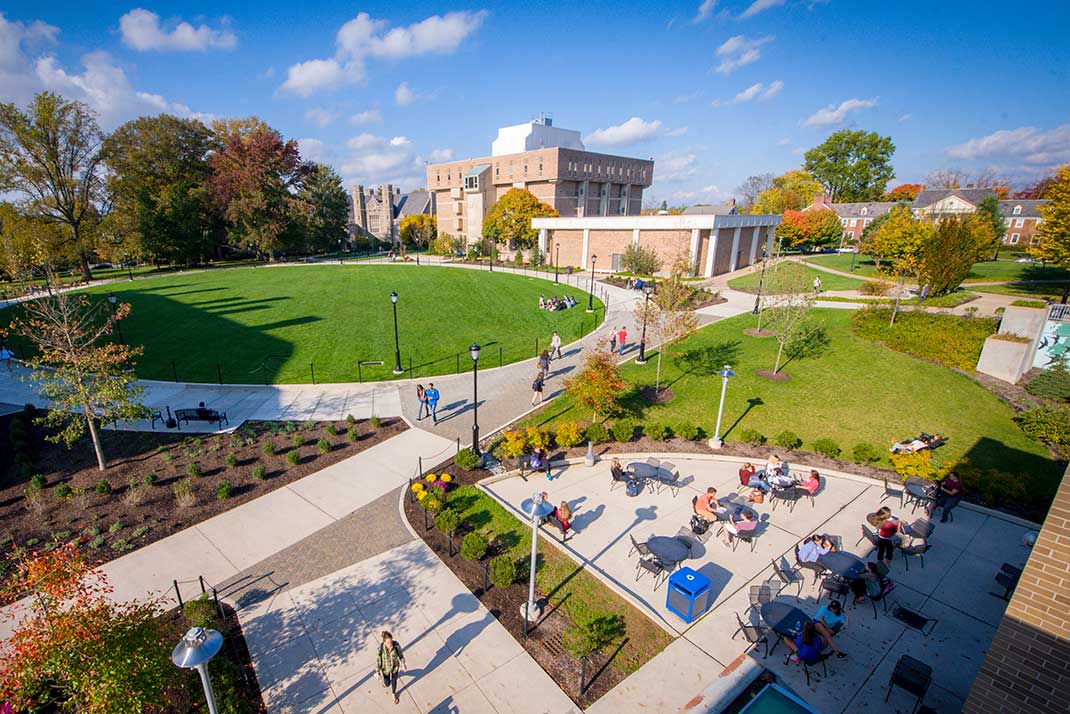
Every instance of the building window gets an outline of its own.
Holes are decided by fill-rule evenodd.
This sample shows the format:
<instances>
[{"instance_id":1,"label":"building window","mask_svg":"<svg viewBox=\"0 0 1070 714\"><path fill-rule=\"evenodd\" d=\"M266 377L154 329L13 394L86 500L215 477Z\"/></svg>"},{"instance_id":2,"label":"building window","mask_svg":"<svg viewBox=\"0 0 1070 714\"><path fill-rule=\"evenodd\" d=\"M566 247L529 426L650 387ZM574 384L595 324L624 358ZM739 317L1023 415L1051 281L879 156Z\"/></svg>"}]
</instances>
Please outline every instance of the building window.
<instances>
[{"instance_id":1,"label":"building window","mask_svg":"<svg viewBox=\"0 0 1070 714\"><path fill-rule=\"evenodd\" d=\"M463 219L459 217L456 219L455 230L460 231L463 229Z\"/></svg>"},{"instance_id":2,"label":"building window","mask_svg":"<svg viewBox=\"0 0 1070 714\"><path fill-rule=\"evenodd\" d=\"M538 171L540 175L543 173L543 163L541 162L539 162L538 167Z\"/></svg>"},{"instance_id":3,"label":"building window","mask_svg":"<svg viewBox=\"0 0 1070 714\"><path fill-rule=\"evenodd\" d=\"M1022 206L1020 205L1016 205L1013 209L1013 215L1020 215L1022 211Z\"/></svg>"},{"instance_id":4,"label":"building window","mask_svg":"<svg viewBox=\"0 0 1070 714\"><path fill-rule=\"evenodd\" d=\"M855 236L855 235L854 231L849 231L847 235L849 239L853 240Z\"/></svg>"},{"instance_id":5,"label":"building window","mask_svg":"<svg viewBox=\"0 0 1070 714\"><path fill-rule=\"evenodd\" d=\"M1020 218L1016 218L1014 224L1014 228L1019 228L1023 227L1024 223L1024 219Z\"/></svg>"},{"instance_id":6,"label":"building window","mask_svg":"<svg viewBox=\"0 0 1070 714\"><path fill-rule=\"evenodd\" d=\"M860 215L864 216L868 214L868 207L862 207L860 211Z\"/></svg>"},{"instance_id":7,"label":"building window","mask_svg":"<svg viewBox=\"0 0 1070 714\"><path fill-rule=\"evenodd\" d=\"M478 176L469 176L465 178L465 189L471 190L475 190L479 188Z\"/></svg>"},{"instance_id":8,"label":"building window","mask_svg":"<svg viewBox=\"0 0 1070 714\"><path fill-rule=\"evenodd\" d=\"M525 163L523 166L523 172L525 176L527 175L528 171L528 165Z\"/></svg>"},{"instance_id":9,"label":"building window","mask_svg":"<svg viewBox=\"0 0 1070 714\"><path fill-rule=\"evenodd\" d=\"M499 168L496 164L495 166L495 176L496 178L499 177Z\"/></svg>"},{"instance_id":10,"label":"building window","mask_svg":"<svg viewBox=\"0 0 1070 714\"><path fill-rule=\"evenodd\" d=\"M1010 244L1013 245L1017 244L1019 242L1020 234L1016 233L1013 233L1010 238Z\"/></svg>"},{"instance_id":11,"label":"building window","mask_svg":"<svg viewBox=\"0 0 1070 714\"><path fill-rule=\"evenodd\" d=\"M864 220L863 225L865 226L869 226L872 220L868 218Z\"/></svg>"}]
</instances>

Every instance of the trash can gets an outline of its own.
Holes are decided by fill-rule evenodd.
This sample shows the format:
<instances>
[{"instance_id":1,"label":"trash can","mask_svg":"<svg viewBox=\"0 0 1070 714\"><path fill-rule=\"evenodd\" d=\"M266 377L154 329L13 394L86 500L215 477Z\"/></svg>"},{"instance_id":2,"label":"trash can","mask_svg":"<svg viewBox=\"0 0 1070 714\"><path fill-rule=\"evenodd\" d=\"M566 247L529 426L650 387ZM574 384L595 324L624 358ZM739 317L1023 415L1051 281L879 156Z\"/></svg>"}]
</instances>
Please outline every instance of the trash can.
<instances>
[{"instance_id":1,"label":"trash can","mask_svg":"<svg viewBox=\"0 0 1070 714\"><path fill-rule=\"evenodd\" d=\"M707 577L688 567L678 569L668 580L666 608L678 616L686 623L690 623L703 614L708 607L711 583Z\"/></svg>"}]
</instances>

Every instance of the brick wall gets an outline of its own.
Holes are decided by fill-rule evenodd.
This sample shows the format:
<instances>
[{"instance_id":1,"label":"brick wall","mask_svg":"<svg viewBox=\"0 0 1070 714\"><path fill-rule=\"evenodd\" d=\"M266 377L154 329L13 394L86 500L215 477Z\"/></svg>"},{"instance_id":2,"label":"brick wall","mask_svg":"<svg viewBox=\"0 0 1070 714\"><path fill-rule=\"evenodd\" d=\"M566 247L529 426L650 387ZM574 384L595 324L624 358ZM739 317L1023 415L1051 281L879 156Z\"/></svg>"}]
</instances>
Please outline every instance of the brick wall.
<instances>
[{"instance_id":1,"label":"brick wall","mask_svg":"<svg viewBox=\"0 0 1070 714\"><path fill-rule=\"evenodd\" d=\"M1066 714L1070 700L1070 467L1068 467L1023 574L967 699L964 709L965 714Z\"/></svg>"}]
</instances>

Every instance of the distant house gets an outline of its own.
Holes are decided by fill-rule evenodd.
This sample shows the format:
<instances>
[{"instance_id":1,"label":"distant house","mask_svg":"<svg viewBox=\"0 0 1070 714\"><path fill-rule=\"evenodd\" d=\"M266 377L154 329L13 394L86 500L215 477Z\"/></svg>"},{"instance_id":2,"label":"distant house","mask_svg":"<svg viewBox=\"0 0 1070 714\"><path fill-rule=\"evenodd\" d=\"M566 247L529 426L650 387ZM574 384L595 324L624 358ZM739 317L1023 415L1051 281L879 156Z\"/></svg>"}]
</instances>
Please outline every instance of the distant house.
<instances>
[{"instance_id":1,"label":"distant house","mask_svg":"<svg viewBox=\"0 0 1070 714\"><path fill-rule=\"evenodd\" d=\"M860 239L865 228L876 218L886 213L899 204L895 202L866 202L832 203L828 196L820 194L814 197L814 201L802 210L832 210L838 216L843 227L843 236L845 240L855 241Z\"/></svg>"},{"instance_id":2,"label":"distant house","mask_svg":"<svg viewBox=\"0 0 1070 714\"><path fill-rule=\"evenodd\" d=\"M400 188L387 184L378 188L357 185L353 187L351 199L351 234L355 237L360 236L373 238L381 242L390 243L398 242L401 219L409 215L422 214L433 215L434 195L425 189L417 189L405 194L401 193Z\"/></svg>"},{"instance_id":3,"label":"distant house","mask_svg":"<svg viewBox=\"0 0 1070 714\"><path fill-rule=\"evenodd\" d=\"M1007 228L1003 241L1003 245L1035 245L1039 241L1035 234L1042 221L1040 213L1040 207L1046 204L1048 200L1000 200L999 204L1001 214L1004 218Z\"/></svg>"},{"instance_id":4,"label":"distant house","mask_svg":"<svg viewBox=\"0 0 1070 714\"><path fill-rule=\"evenodd\" d=\"M684 208L681 215L738 215L740 212L737 206L734 198L723 204L698 204Z\"/></svg>"}]
</instances>

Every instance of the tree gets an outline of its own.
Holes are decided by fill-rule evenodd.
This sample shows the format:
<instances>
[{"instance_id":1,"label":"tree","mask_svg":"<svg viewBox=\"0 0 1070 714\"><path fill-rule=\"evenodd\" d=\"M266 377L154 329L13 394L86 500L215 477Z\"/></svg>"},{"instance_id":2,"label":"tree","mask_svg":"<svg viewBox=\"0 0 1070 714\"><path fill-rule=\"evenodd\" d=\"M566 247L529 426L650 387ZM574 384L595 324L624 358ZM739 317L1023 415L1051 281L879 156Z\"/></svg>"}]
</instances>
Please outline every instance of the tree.
<instances>
[{"instance_id":1,"label":"tree","mask_svg":"<svg viewBox=\"0 0 1070 714\"><path fill-rule=\"evenodd\" d=\"M348 239L349 207L349 198L337 173L330 167L324 164L309 164L307 174L302 180L297 195L300 202L303 220L304 248L311 252L327 251L338 248L341 242Z\"/></svg>"},{"instance_id":2,"label":"tree","mask_svg":"<svg viewBox=\"0 0 1070 714\"><path fill-rule=\"evenodd\" d=\"M659 344L656 373L655 394L660 390L660 375L663 355L668 353L670 345L692 333L698 327L698 315L686 307L694 290L682 279L690 273L687 258L678 258L672 265L669 279L658 283L649 304L645 301L637 303L635 318L640 324L645 318L648 330Z\"/></svg>"},{"instance_id":3,"label":"tree","mask_svg":"<svg viewBox=\"0 0 1070 714\"><path fill-rule=\"evenodd\" d=\"M37 422L59 429L49 440L71 446L88 431L100 470L106 469L98 422L101 427L116 421L144 418L147 411L138 401L144 390L137 384L135 374L127 368L142 349L103 341L114 330L117 322L129 315L130 305L120 303L110 315L103 300L92 301L89 295L78 293L58 292L54 295L23 303L24 315L16 320L14 330L30 340L37 348L37 355L27 361L32 368L31 378L39 384L41 393L51 401L51 409Z\"/></svg>"},{"instance_id":4,"label":"tree","mask_svg":"<svg viewBox=\"0 0 1070 714\"><path fill-rule=\"evenodd\" d=\"M843 130L833 133L820 145L806 152L804 166L824 187L827 194L836 202L868 201L876 200L883 194L885 186L894 175L891 160L895 147L890 137L882 137L875 133L858 130Z\"/></svg>"},{"instance_id":5,"label":"tree","mask_svg":"<svg viewBox=\"0 0 1070 714\"><path fill-rule=\"evenodd\" d=\"M434 217L427 214L412 214L402 219L400 226L400 237L403 243L420 247L430 246L437 236L437 226Z\"/></svg>"},{"instance_id":6,"label":"tree","mask_svg":"<svg viewBox=\"0 0 1070 714\"><path fill-rule=\"evenodd\" d=\"M1006 232L1006 222L1000 210L999 199L995 196L987 196L978 203L975 215L979 217L991 232L990 249L993 245L995 249L993 260L998 259L999 250Z\"/></svg>"},{"instance_id":7,"label":"tree","mask_svg":"<svg viewBox=\"0 0 1070 714\"><path fill-rule=\"evenodd\" d=\"M92 112L84 103L65 100L51 91L36 94L26 114L13 104L0 103L0 191L12 191L19 194L24 212L40 220L64 226L70 232L65 238L77 255L83 279L92 279L88 258L91 248L84 239L86 224L97 216L96 208L102 199L103 189L100 152L103 136Z\"/></svg>"},{"instance_id":8,"label":"tree","mask_svg":"<svg viewBox=\"0 0 1070 714\"><path fill-rule=\"evenodd\" d=\"M64 709L95 714L131 714L158 710L160 703L172 701L181 692L182 675L166 656L172 647L166 622L159 617L162 610L157 600L114 603L106 576L92 566L72 541L49 551L17 551L14 570L5 583L4 594L12 600L27 597L31 616L20 619L0 655L0 699L23 711L55 710L58 703Z\"/></svg>"},{"instance_id":9,"label":"tree","mask_svg":"<svg viewBox=\"0 0 1070 714\"><path fill-rule=\"evenodd\" d=\"M198 120L161 115L154 117L142 117L123 124L103 142L102 158L108 170L107 187L113 202L111 216L116 223L111 235L131 237L141 255L155 262L189 263L211 258L215 245L213 235L216 223L206 185L211 173L207 156L221 147L210 130Z\"/></svg>"},{"instance_id":10,"label":"tree","mask_svg":"<svg viewBox=\"0 0 1070 714\"><path fill-rule=\"evenodd\" d=\"M773 372L778 374L784 349L806 335L805 326L815 300L815 292L804 267L794 262L783 262L775 266L767 278L771 303L763 312L765 319L765 329L772 333L778 342L778 350Z\"/></svg>"},{"instance_id":11,"label":"tree","mask_svg":"<svg viewBox=\"0 0 1070 714\"><path fill-rule=\"evenodd\" d=\"M609 415L617 406L619 397L624 393L626 385L622 377L614 355L603 349L597 349L587 353L582 367L575 377L566 380L565 387L576 399L579 405L592 411L592 421L597 420L599 415Z\"/></svg>"},{"instance_id":12,"label":"tree","mask_svg":"<svg viewBox=\"0 0 1070 714\"><path fill-rule=\"evenodd\" d=\"M59 224L23 213L14 203L0 203L0 248L3 260L3 269L12 277L31 281L35 271L44 274L48 266L75 259L72 243L67 238L65 228Z\"/></svg>"},{"instance_id":13,"label":"tree","mask_svg":"<svg viewBox=\"0 0 1070 714\"><path fill-rule=\"evenodd\" d=\"M650 247L642 246L635 246L630 243L625 250L621 262L625 270L636 275L651 276L658 272L662 266L662 262L656 250Z\"/></svg>"},{"instance_id":14,"label":"tree","mask_svg":"<svg viewBox=\"0 0 1070 714\"><path fill-rule=\"evenodd\" d=\"M519 249L528 249L536 244L538 231L531 227L531 219L539 217L556 217L559 213L550 206L541 202L527 190L514 188L510 190L496 202L484 220L482 226L483 236L495 242L514 246Z\"/></svg>"},{"instance_id":15,"label":"tree","mask_svg":"<svg viewBox=\"0 0 1070 714\"><path fill-rule=\"evenodd\" d=\"M750 208L754 205L761 193L773 187L775 175L771 173L755 175L748 176L740 186L736 190L740 197L740 210L744 212L749 212Z\"/></svg>"},{"instance_id":16,"label":"tree","mask_svg":"<svg viewBox=\"0 0 1070 714\"><path fill-rule=\"evenodd\" d=\"M875 220L868 235L864 234L859 250L879 260L893 263L900 261L917 262L924 246L931 234L931 222L915 220L908 206L897 206L883 216Z\"/></svg>"},{"instance_id":17,"label":"tree","mask_svg":"<svg viewBox=\"0 0 1070 714\"><path fill-rule=\"evenodd\" d=\"M905 183L897 186L883 196L881 200L888 201L904 201L911 202L915 200L917 196L924 188L922 184L917 184Z\"/></svg>"},{"instance_id":18,"label":"tree","mask_svg":"<svg viewBox=\"0 0 1070 714\"><path fill-rule=\"evenodd\" d=\"M781 225L777 228L777 235L784 239L792 247L813 249L839 242L843 235L842 223L836 213L830 209L803 211L788 210L783 213Z\"/></svg>"},{"instance_id":19,"label":"tree","mask_svg":"<svg viewBox=\"0 0 1070 714\"><path fill-rule=\"evenodd\" d=\"M937 219L927 240L923 246L918 267L919 284L930 286L929 294L935 296L947 294L959 287L977 261L986 255L992 244L992 225L985 217L976 214L950 214Z\"/></svg>"},{"instance_id":20,"label":"tree","mask_svg":"<svg viewBox=\"0 0 1070 714\"><path fill-rule=\"evenodd\" d=\"M781 214L788 210L801 210L811 203L816 196L823 193L823 187L812 175L805 171L796 168L772 180L772 186L761 193L756 200L750 210L751 214Z\"/></svg>"},{"instance_id":21,"label":"tree","mask_svg":"<svg viewBox=\"0 0 1070 714\"><path fill-rule=\"evenodd\" d=\"M213 195L228 222L228 236L232 243L250 248L272 258L294 235L297 199L292 192L298 187L310 168L301 161L297 141L284 141L278 132L265 126L255 118L227 124L230 133L221 137L224 148L212 154L209 160L213 173L209 183Z\"/></svg>"},{"instance_id":22,"label":"tree","mask_svg":"<svg viewBox=\"0 0 1070 714\"><path fill-rule=\"evenodd\" d=\"M1040 207L1041 221L1037 234L1038 244L1029 248L1030 254L1039 259L1063 267L1070 267L1070 164L1064 164L1057 171L1055 180L1047 190L1047 196L1049 203Z\"/></svg>"},{"instance_id":23,"label":"tree","mask_svg":"<svg viewBox=\"0 0 1070 714\"><path fill-rule=\"evenodd\" d=\"M1044 178L1018 192L1013 196L1017 199L1028 200L1036 200L1049 198L1048 194L1052 186L1056 184L1058 179L1056 174Z\"/></svg>"},{"instance_id":24,"label":"tree","mask_svg":"<svg viewBox=\"0 0 1070 714\"><path fill-rule=\"evenodd\" d=\"M784 211L782 216L780 225L776 228L777 237L787 242L787 244L793 246L805 243L807 231L806 224L806 215L803 211L790 209Z\"/></svg>"}]
</instances>

